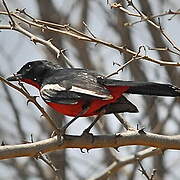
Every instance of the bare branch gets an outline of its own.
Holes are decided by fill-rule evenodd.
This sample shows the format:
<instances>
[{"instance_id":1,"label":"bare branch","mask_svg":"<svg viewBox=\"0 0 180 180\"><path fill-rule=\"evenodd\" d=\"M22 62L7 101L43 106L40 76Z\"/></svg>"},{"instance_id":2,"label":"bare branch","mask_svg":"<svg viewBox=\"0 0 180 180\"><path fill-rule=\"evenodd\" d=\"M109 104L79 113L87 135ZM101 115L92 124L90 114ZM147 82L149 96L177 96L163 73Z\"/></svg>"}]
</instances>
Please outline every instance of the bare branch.
<instances>
[{"instance_id":1,"label":"bare branch","mask_svg":"<svg viewBox=\"0 0 180 180\"><path fill-rule=\"evenodd\" d=\"M134 130L136 129L132 127L120 114L116 113L113 114L116 116L116 117L122 124L126 130Z\"/></svg>"},{"instance_id":2,"label":"bare branch","mask_svg":"<svg viewBox=\"0 0 180 180\"><path fill-rule=\"evenodd\" d=\"M151 180L145 169L139 159L138 158L138 162L139 164L141 169L138 170L149 180Z\"/></svg>"},{"instance_id":3,"label":"bare branch","mask_svg":"<svg viewBox=\"0 0 180 180\"><path fill-rule=\"evenodd\" d=\"M120 169L129 164L136 163L137 161L137 159L142 160L149 157L157 155L159 155L163 152L161 151L163 150L151 147L144 150L140 151L133 155L127 156L129 157L122 158L118 160L118 159L106 168L101 172L100 173L95 175L88 179L89 180L106 180L112 175L120 170Z\"/></svg>"},{"instance_id":4,"label":"bare branch","mask_svg":"<svg viewBox=\"0 0 180 180\"><path fill-rule=\"evenodd\" d=\"M15 27L16 25L15 21L13 19L9 10L5 1L3 0L2 1L4 6L8 14L10 20L9 24L10 22L11 27Z\"/></svg>"},{"instance_id":5,"label":"bare branch","mask_svg":"<svg viewBox=\"0 0 180 180\"><path fill-rule=\"evenodd\" d=\"M168 12L162 15L152 16L149 17L147 16L137 8L134 4L132 0L127 0L128 4L128 6L132 6L132 7L137 13L138 14L132 13L128 10L123 7L122 6L120 3L113 3L111 6L111 8L118 8L122 11L130 16L142 18L140 19L142 20L138 21L139 22L145 21L150 24L159 31L161 32L161 33L165 38L172 46L172 47L178 51L180 51L180 50L171 39L167 34L162 28L160 22L160 16L163 16L169 14L180 14L180 12L179 11L175 12L171 11L171 10ZM159 24L157 24L151 20L155 18L158 18L159 22ZM132 25L136 23L138 22L136 22L134 23L132 23L128 24L130 23L124 24L127 26Z\"/></svg>"},{"instance_id":6,"label":"bare branch","mask_svg":"<svg viewBox=\"0 0 180 180\"><path fill-rule=\"evenodd\" d=\"M124 68L131 63L136 60L139 60L143 58L137 56L141 53L140 52L141 48L143 47L144 49L144 46L140 46L138 52L128 61L124 64L123 65L119 65L120 67L118 70L106 76L106 78L108 78L119 73L122 69L122 72Z\"/></svg>"},{"instance_id":7,"label":"bare branch","mask_svg":"<svg viewBox=\"0 0 180 180\"><path fill-rule=\"evenodd\" d=\"M0 81L4 82L4 83L20 92L21 94L25 96L28 100L29 101L33 103L34 105L35 103L35 105L46 119L47 119L54 129L57 131L59 130L56 126L54 122L46 112L43 107L40 106L36 99L37 98L28 94L30 93L28 93L24 90L6 80L2 77L0 75Z\"/></svg>"},{"instance_id":8,"label":"bare branch","mask_svg":"<svg viewBox=\"0 0 180 180\"><path fill-rule=\"evenodd\" d=\"M54 23L38 20L36 19L34 23L34 21L32 22L26 19L21 17L14 13L11 13L11 16L13 16L25 23L26 23L29 25L37 27L41 29L45 29L46 31L50 31L62 34L62 35L66 35L70 36L79 40L90 42L98 44L101 44L106 46L117 50L121 52L122 53L128 54L134 56L136 56L137 52L135 52L127 48L128 47L120 46L116 45L109 42L104 41L87 35L71 27L69 26L71 25L61 25ZM156 63L162 66L180 66L180 62L169 62L165 60L160 60L139 54L136 58L146 60L151 62ZM1 25L0 28L1 29L9 29L9 26L5 26ZM8 15L7 14L6 12L1 12L0 10L0 14ZM37 38L37 42L40 42L39 38L38 40ZM47 43L41 42L45 44ZM59 54L58 52L57 54ZM36 39L35 40L36 42Z\"/></svg>"},{"instance_id":9,"label":"bare branch","mask_svg":"<svg viewBox=\"0 0 180 180\"><path fill-rule=\"evenodd\" d=\"M92 143L92 139L86 136L77 136L65 135L63 140L58 136L37 142L25 144L15 145L9 145L1 146L0 149L0 159L6 159L18 157L29 156L33 157L40 152L43 153L49 152L62 149L69 148L75 148L86 149L99 148L116 147L132 145L136 145L151 146L163 149L164 150L169 149L180 150L180 135L169 136L150 133L140 133L137 131L127 131L117 136L115 135L101 135L93 136L93 141Z\"/></svg>"},{"instance_id":10,"label":"bare branch","mask_svg":"<svg viewBox=\"0 0 180 180\"><path fill-rule=\"evenodd\" d=\"M172 50L173 49L171 49L167 47L158 47L154 48L148 47L149 50L162 51L167 51L179 56L180 56L180 53L177 52Z\"/></svg>"}]
</instances>

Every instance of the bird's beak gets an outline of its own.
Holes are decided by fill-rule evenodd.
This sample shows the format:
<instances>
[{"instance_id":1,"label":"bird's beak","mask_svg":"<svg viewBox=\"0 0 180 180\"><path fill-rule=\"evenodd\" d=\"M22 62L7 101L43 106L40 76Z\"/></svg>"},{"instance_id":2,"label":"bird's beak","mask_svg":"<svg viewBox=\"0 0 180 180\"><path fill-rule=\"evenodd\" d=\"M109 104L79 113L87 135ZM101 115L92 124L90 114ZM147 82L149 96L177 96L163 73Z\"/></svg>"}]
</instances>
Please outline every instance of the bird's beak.
<instances>
[{"instance_id":1,"label":"bird's beak","mask_svg":"<svg viewBox=\"0 0 180 180\"><path fill-rule=\"evenodd\" d=\"M11 81L19 81L17 80L22 79L22 75L20 74L15 74L11 76L6 79L6 80Z\"/></svg>"}]
</instances>

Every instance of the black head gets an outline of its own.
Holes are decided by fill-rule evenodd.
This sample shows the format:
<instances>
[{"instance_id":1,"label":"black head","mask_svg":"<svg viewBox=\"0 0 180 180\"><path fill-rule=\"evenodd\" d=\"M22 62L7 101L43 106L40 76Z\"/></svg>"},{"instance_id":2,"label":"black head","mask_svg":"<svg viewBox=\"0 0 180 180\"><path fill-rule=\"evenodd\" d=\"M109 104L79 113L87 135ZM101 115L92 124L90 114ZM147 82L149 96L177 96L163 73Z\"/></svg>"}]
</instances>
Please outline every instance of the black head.
<instances>
[{"instance_id":1,"label":"black head","mask_svg":"<svg viewBox=\"0 0 180 180\"><path fill-rule=\"evenodd\" d=\"M7 80L12 81L16 81L20 80L24 81L28 83L28 80L32 81L41 85L43 80L44 80L45 76L51 72L58 67L57 65L53 64L53 63L46 60L37 60L39 61L34 61L26 63L17 73L13 76L8 77ZM31 83L29 83L29 84L33 84Z\"/></svg>"}]
</instances>

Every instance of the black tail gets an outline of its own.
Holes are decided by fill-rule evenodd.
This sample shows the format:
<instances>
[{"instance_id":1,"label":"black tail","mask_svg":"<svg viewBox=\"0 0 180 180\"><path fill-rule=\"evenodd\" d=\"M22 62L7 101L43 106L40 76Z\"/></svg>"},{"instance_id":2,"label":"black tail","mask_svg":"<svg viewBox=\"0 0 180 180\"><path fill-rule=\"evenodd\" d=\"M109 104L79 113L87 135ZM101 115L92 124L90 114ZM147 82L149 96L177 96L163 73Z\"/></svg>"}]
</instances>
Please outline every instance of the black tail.
<instances>
[{"instance_id":1,"label":"black tail","mask_svg":"<svg viewBox=\"0 0 180 180\"><path fill-rule=\"evenodd\" d=\"M175 86L168 84L164 84L148 82L141 82L125 81L109 79L101 79L100 82L107 86L129 86L129 88L126 92L126 93L135 94L148 95L165 96L169 96L173 97L180 96L180 88L178 88Z\"/></svg>"},{"instance_id":2,"label":"black tail","mask_svg":"<svg viewBox=\"0 0 180 180\"><path fill-rule=\"evenodd\" d=\"M173 97L180 96L180 89L172 85L168 84L149 83L137 83L137 85L135 85L129 88L127 92L126 90L127 93L134 94L150 95L163 96L168 96Z\"/></svg>"}]
</instances>

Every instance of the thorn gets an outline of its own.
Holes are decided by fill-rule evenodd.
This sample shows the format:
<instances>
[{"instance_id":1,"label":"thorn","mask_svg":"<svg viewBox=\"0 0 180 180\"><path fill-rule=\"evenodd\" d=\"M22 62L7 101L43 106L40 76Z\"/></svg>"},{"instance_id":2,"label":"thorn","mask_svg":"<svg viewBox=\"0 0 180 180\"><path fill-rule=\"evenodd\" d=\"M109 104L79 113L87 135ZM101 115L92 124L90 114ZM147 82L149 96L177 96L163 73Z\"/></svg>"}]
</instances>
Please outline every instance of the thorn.
<instances>
[{"instance_id":1,"label":"thorn","mask_svg":"<svg viewBox=\"0 0 180 180\"><path fill-rule=\"evenodd\" d=\"M36 98L40 97L37 95L36 96L32 96L36 101Z\"/></svg>"},{"instance_id":2,"label":"thorn","mask_svg":"<svg viewBox=\"0 0 180 180\"><path fill-rule=\"evenodd\" d=\"M117 152L121 152L117 149L120 147L113 147Z\"/></svg>"},{"instance_id":3,"label":"thorn","mask_svg":"<svg viewBox=\"0 0 180 180\"><path fill-rule=\"evenodd\" d=\"M34 143L33 136L31 133L30 137L30 141L29 141L25 139L22 140L22 142L23 144Z\"/></svg>"},{"instance_id":4,"label":"thorn","mask_svg":"<svg viewBox=\"0 0 180 180\"><path fill-rule=\"evenodd\" d=\"M27 107L29 103L34 101L31 99L28 99L27 102ZM37 98L40 96L31 96L31 98L33 98L35 101L36 99Z\"/></svg>"},{"instance_id":5,"label":"thorn","mask_svg":"<svg viewBox=\"0 0 180 180\"><path fill-rule=\"evenodd\" d=\"M33 135L33 134L30 135L31 139L31 143L33 143L34 142Z\"/></svg>"},{"instance_id":6,"label":"thorn","mask_svg":"<svg viewBox=\"0 0 180 180\"><path fill-rule=\"evenodd\" d=\"M122 137L121 133L116 133L115 136L118 137Z\"/></svg>"},{"instance_id":7,"label":"thorn","mask_svg":"<svg viewBox=\"0 0 180 180\"><path fill-rule=\"evenodd\" d=\"M21 9L17 8L16 7L16 11L20 13L27 13L25 12L26 8Z\"/></svg>"},{"instance_id":8,"label":"thorn","mask_svg":"<svg viewBox=\"0 0 180 180\"><path fill-rule=\"evenodd\" d=\"M6 145L5 141L2 141L1 144L1 146L5 146Z\"/></svg>"},{"instance_id":9,"label":"thorn","mask_svg":"<svg viewBox=\"0 0 180 180\"><path fill-rule=\"evenodd\" d=\"M80 148L81 153L85 153L86 152L82 150L86 148Z\"/></svg>"},{"instance_id":10,"label":"thorn","mask_svg":"<svg viewBox=\"0 0 180 180\"><path fill-rule=\"evenodd\" d=\"M144 132L145 128L143 128L137 131L139 132L137 133L142 134L146 134L145 130Z\"/></svg>"},{"instance_id":11,"label":"thorn","mask_svg":"<svg viewBox=\"0 0 180 180\"><path fill-rule=\"evenodd\" d=\"M36 42L36 38L35 37L31 37L30 40L31 41L36 45L37 43Z\"/></svg>"},{"instance_id":12,"label":"thorn","mask_svg":"<svg viewBox=\"0 0 180 180\"><path fill-rule=\"evenodd\" d=\"M27 107L28 106L30 102L33 102L29 99L28 98L26 105L27 103Z\"/></svg>"},{"instance_id":13,"label":"thorn","mask_svg":"<svg viewBox=\"0 0 180 180\"><path fill-rule=\"evenodd\" d=\"M97 43L99 42L95 43L95 47L99 44Z\"/></svg>"},{"instance_id":14,"label":"thorn","mask_svg":"<svg viewBox=\"0 0 180 180\"><path fill-rule=\"evenodd\" d=\"M127 49L127 45L125 45L122 47L125 51Z\"/></svg>"},{"instance_id":15,"label":"thorn","mask_svg":"<svg viewBox=\"0 0 180 180\"><path fill-rule=\"evenodd\" d=\"M129 0L127 6L128 8L128 6L132 6L133 4L131 0Z\"/></svg>"},{"instance_id":16,"label":"thorn","mask_svg":"<svg viewBox=\"0 0 180 180\"><path fill-rule=\"evenodd\" d=\"M139 124L137 124L136 129L139 130Z\"/></svg>"},{"instance_id":17,"label":"thorn","mask_svg":"<svg viewBox=\"0 0 180 180\"><path fill-rule=\"evenodd\" d=\"M143 174L143 171L140 169L137 170Z\"/></svg>"},{"instance_id":18,"label":"thorn","mask_svg":"<svg viewBox=\"0 0 180 180\"><path fill-rule=\"evenodd\" d=\"M62 49L60 50L61 54L62 54L68 51L67 49Z\"/></svg>"},{"instance_id":19,"label":"thorn","mask_svg":"<svg viewBox=\"0 0 180 180\"><path fill-rule=\"evenodd\" d=\"M65 25L64 26L67 31L69 31L70 30L69 26L71 25L69 24Z\"/></svg>"},{"instance_id":20,"label":"thorn","mask_svg":"<svg viewBox=\"0 0 180 180\"><path fill-rule=\"evenodd\" d=\"M47 41L51 43L51 41L54 39L52 38L48 39Z\"/></svg>"},{"instance_id":21,"label":"thorn","mask_svg":"<svg viewBox=\"0 0 180 180\"><path fill-rule=\"evenodd\" d=\"M90 148L88 149L89 148L86 149L87 151L88 154L91 149Z\"/></svg>"}]
</instances>

